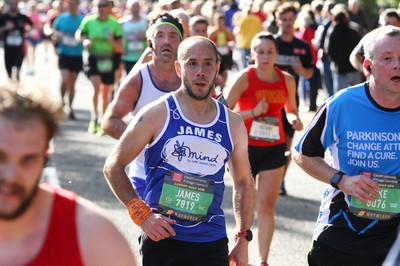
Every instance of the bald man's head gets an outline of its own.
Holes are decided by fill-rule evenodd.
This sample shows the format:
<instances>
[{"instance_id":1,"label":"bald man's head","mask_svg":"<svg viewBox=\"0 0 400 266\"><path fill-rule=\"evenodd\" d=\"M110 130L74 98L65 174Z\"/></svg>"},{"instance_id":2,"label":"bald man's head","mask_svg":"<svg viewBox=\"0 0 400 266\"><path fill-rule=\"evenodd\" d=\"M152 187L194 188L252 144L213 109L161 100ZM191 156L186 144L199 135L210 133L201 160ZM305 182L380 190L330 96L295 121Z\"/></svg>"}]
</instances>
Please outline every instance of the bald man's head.
<instances>
[{"instance_id":1,"label":"bald man's head","mask_svg":"<svg viewBox=\"0 0 400 266\"><path fill-rule=\"evenodd\" d=\"M211 49L215 58L215 61L218 62L217 50L214 43L209 39L205 37L199 36L191 36L182 41L178 49L178 61L183 60L187 57L189 53L188 53L193 46L200 44L208 45Z\"/></svg>"}]
</instances>

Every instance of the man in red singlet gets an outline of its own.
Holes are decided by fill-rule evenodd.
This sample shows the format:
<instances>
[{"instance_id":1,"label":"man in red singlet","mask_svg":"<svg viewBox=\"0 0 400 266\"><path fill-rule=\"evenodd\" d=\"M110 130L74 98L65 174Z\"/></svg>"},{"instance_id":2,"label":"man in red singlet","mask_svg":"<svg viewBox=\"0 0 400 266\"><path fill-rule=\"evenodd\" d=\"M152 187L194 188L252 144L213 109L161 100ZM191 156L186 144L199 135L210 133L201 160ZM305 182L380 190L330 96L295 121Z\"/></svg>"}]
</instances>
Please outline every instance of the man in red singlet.
<instances>
[{"instance_id":1,"label":"man in red singlet","mask_svg":"<svg viewBox=\"0 0 400 266\"><path fill-rule=\"evenodd\" d=\"M39 185L40 176L47 160L47 151L49 141L57 131L58 123L62 109L40 89L28 89L16 83L0 86L0 261L0 265L66 265L128 265L137 265L127 242L110 220L103 214L100 208L71 192L44 183Z\"/></svg>"}]
</instances>

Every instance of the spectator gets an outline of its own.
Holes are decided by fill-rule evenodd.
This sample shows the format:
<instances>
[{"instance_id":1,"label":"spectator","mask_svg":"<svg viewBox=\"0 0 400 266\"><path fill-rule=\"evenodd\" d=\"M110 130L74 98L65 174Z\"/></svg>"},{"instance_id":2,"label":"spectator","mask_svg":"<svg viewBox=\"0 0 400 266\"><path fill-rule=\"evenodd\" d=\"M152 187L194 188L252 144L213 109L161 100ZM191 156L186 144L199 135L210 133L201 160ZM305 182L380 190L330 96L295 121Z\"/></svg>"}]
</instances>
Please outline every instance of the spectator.
<instances>
[{"instance_id":1,"label":"spectator","mask_svg":"<svg viewBox=\"0 0 400 266\"><path fill-rule=\"evenodd\" d=\"M348 0L348 4L347 9L349 16L350 21L354 22L360 26L358 33L362 36L366 34L369 30L369 26L367 22L367 20L363 11L360 6L360 4L359 0Z\"/></svg>"},{"instance_id":2,"label":"spectator","mask_svg":"<svg viewBox=\"0 0 400 266\"><path fill-rule=\"evenodd\" d=\"M274 35L278 33L279 29L279 27L277 26L275 13L277 8L280 4L281 3L277 0L274 0L270 1L266 1L263 6L263 11L266 15L266 19L263 24L263 30L269 32Z\"/></svg>"},{"instance_id":3,"label":"spectator","mask_svg":"<svg viewBox=\"0 0 400 266\"><path fill-rule=\"evenodd\" d=\"M317 101L318 91L321 87L321 78L319 70L316 65L318 58L318 51L312 46L312 41L315 36L315 32L317 28L317 24L314 17L313 12L309 10L307 6L303 6L302 11L298 15L295 24L297 24L298 29L296 33L296 37L304 41L308 44L311 49L314 67L314 71L312 77L308 79L306 79L300 76L299 87L301 88L303 105L303 110L312 111L317 111Z\"/></svg>"},{"instance_id":4,"label":"spectator","mask_svg":"<svg viewBox=\"0 0 400 266\"><path fill-rule=\"evenodd\" d=\"M351 54L349 60L353 67L366 76L368 76L368 72L365 72L364 68L363 67L363 62L365 58L364 56L364 52L363 43L366 38L365 39L363 38L353 50ZM398 27L400 27L400 17L395 8L388 8L381 13L379 17L379 25L382 26L390 25Z\"/></svg>"},{"instance_id":5,"label":"spectator","mask_svg":"<svg viewBox=\"0 0 400 266\"><path fill-rule=\"evenodd\" d=\"M344 9L335 7L332 11L333 23L329 30L328 30L325 42L326 49L332 61L331 68L333 75L334 90L336 92L343 88L360 83L361 81L361 76L359 72L354 69L350 62L349 57L352 51L356 46L360 40L360 35L349 26L349 19L348 12Z\"/></svg>"},{"instance_id":6,"label":"spectator","mask_svg":"<svg viewBox=\"0 0 400 266\"><path fill-rule=\"evenodd\" d=\"M318 49L318 58L317 65L322 75L323 83L328 96L332 96L334 93L332 72L330 68L331 62L328 52L325 48L325 40L327 32L332 23L331 12L335 5L334 1L329 1L329 0L324 3L324 6L322 12L324 19L321 25L319 25L316 32L313 40L312 41L314 48Z\"/></svg>"}]
</instances>

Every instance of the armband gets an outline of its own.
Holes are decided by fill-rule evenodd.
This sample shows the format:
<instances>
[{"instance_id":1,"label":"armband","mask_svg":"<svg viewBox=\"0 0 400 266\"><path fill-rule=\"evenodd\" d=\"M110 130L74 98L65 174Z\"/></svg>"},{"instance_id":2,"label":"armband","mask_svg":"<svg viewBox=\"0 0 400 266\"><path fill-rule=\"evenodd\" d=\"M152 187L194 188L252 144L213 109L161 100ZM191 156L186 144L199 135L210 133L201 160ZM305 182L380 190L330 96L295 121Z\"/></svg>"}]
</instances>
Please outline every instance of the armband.
<instances>
[{"instance_id":1,"label":"armband","mask_svg":"<svg viewBox=\"0 0 400 266\"><path fill-rule=\"evenodd\" d=\"M126 206L127 206L128 212L130 216L134 223L140 227L149 216L153 213L149 205L144 201L138 198L134 198L128 202Z\"/></svg>"}]
</instances>

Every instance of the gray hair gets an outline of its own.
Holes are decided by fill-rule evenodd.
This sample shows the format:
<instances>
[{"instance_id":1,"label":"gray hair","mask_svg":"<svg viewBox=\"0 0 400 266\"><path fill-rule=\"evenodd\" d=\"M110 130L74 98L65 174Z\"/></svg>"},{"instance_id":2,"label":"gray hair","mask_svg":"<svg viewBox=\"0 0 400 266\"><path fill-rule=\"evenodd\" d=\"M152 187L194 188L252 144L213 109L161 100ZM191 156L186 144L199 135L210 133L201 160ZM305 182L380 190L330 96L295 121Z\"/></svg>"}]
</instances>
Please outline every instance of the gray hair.
<instances>
[{"instance_id":1,"label":"gray hair","mask_svg":"<svg viewBox=\"0 0 400 266\"><path fill-rule=\"evenodd\" d=\"M387 26L383 26L376 29L368 33L365 37L365 41L363 41L365 57L367 59L373 59L374 53L375 53L375 49L379 48L378 45L382 38L386 37L395 37L400 36L400 28L393 26L389 25Z\"/></svg>"}]
</instances>

